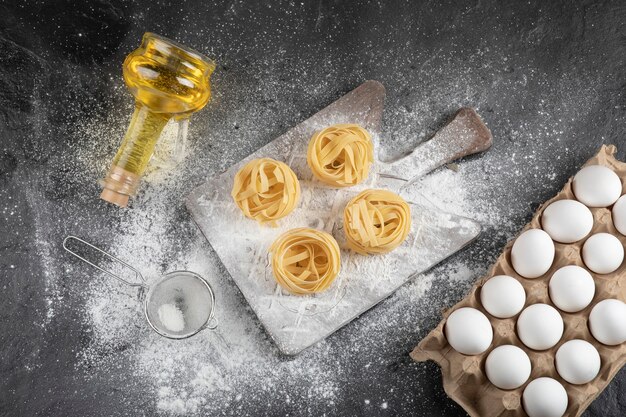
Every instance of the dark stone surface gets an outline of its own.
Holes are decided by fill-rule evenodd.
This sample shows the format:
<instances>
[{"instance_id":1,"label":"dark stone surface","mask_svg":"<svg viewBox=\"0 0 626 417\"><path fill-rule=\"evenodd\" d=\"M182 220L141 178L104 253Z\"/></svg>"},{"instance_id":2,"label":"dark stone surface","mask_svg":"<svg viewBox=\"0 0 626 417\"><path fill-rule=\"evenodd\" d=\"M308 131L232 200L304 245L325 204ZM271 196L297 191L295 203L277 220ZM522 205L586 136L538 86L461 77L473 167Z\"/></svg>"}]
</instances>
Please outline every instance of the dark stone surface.
<instances>
[{"instance_id":1,"label":"dark stone surface","mask_svg":"<svg viewBox=\"0 0 626 417\"><path fill-rule=\"evenodd\" d=\"M189 188L235 162L366 79L380 80L388 90L385 130L394 154L405 152L438 127L437 123L461 105L478 107L496 138L489 161L500 161L496 169L487 165L482 181L494 185L483 197L499 207L511 206L508 220L513 231L522 226L540 203L555 193L572 173L605 142L618 145L618 158L625 159L626 5L622 1L538 2L499 1L385 2L290 2L278 3L190 1L173 4L149 1L47 1L0 3L0 273L2 289L0 316L0 414L10 416L156 415L153 393L143 392L139 381L123 371L77 370L78 355L90 342L90 330L83 320L82 280L63 274L67 260L60 251L60 241L69 232L97 237L102 243L124 230L127 215L97 200L99 179L118 143L117 138L95 145L78 129L87 120L118 117L121 122L110 127L119 139L133 105L122 84L120 64L146 31L154 31L195 47L220 63L214 78L215 100L194 123L194 136L211 137L186 162ZM418 305L406 306L397 295L379 307L379 312L393 311L393 304L407 309L394 313L406 321L379 334L368 334L369 312L328 341L331 356L361 337L372 342L351 357L339 396L330 410L312 400L305 408L281 402L243 401L241 410L222 409L221 415L291 415L465 415L443 392L438 368L432 364L413 364L406 353L439 321L438 310L459 300L470 283L456 288L454 283L436 285ZM585 416L617 416L626 414L626 372L622 371L586 412ZM511 235L489 228L473 246L454 258L489 265ZM61 300L52 319L47 318L49 298L46 287L51 275L57 276L55 302ZM196 232L181 203L178 219L183 240ZM97 166L88 171L76 161L79 149L89 147ZM388 402L390 408L366 407L362 397ZM129 342L102 354L114 357L132 347ZM417 311L427 318L419 329L410 322ZM245 131L255 131L254 139L236 141ZM367 371L362 363L377 364ZM503 161L516 168L508 171Z\"/></svg>"}]
</instances>

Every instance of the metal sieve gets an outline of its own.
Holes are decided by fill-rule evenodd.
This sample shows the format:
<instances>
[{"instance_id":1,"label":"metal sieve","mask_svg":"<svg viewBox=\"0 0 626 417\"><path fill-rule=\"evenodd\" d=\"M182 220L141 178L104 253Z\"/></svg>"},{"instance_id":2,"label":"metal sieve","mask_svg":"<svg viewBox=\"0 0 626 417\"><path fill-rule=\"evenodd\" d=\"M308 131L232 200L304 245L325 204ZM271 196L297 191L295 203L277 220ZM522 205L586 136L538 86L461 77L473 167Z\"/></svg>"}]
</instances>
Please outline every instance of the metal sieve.
<instances>
[{"instance_id":1,"label":"metal sieve","mask_svg":"<svg viewBox=\"0 0 626 417\"><path fill-rule=\"evenodd\" d=\"M131 287L141 287L141 295L144 305L144 313L151 328L162 336L173 339L184 339L194 335L205 328L212 330L216 329L218 324L215 314L215 297L212 289L205 279L195 273L188 271L173 271L162 276L152 285L147 284L142 274L134 267L99 248L75 236L67 236L63 242L63 248L75 257ZM71 240L89 247L133 272L138 282L132 282L120 276L116 273L99 266L80 255L69 247Z\"/></svg>"}]
</instances>

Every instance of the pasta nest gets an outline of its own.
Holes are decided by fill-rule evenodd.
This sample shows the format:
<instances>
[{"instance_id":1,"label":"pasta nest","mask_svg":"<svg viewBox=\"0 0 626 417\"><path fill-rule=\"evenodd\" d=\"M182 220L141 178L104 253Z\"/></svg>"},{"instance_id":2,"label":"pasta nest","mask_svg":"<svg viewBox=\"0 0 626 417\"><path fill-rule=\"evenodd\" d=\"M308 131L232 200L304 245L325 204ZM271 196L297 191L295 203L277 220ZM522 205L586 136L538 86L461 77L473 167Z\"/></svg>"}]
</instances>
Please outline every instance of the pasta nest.
<instances>
[{"instance_id":1,"label":"pasta nest","mask_svg":"<svg viewBox=\"0 0 626 417\"><path fill-rule=\"evenodd\" d=\"M370 189L362 192L348 202L344 210L344 226L345 234L349 248L360 254L387 253L399 246L406 239L411 227L411 214L409 205L399 196L389 191Z\"/></svg>"},{"instance_id":2,"label":"pasta nest","mask_svg":"<svg viewBox=\"0 0 626 417\"><path fill-rule=\"evenodd\" d=\"M339 187L351 186L362 182L368 175L370 166L373 161L373 144L369 133L359 125L353 124L336 124L317 132L311 139L308 146L307 157L308 164L316 178L327 184Z\"/></svg>"},{"instance_id":3,"label":"pasta nest","mask_svg":"<svg viewBox=\"0 0 626 417\"><path fill-rule=\"evenodd\" d=\"M263 158L250 161L238 171L235 177L231 194L235 202L242 211L244 215L261 223L268 223L274 227L277 220L286 216L295 208L300 196L300 185L295 173L284 163L268 158Z\"/></svg>"},{"instance_id":4,"label":"pasta nest","mask_svg":"<svg viewBox=\"0 0 626 417\"><path fill-rule=\"evenodd\" d=\"M321 292L328 288L340 272L340 250L337 242L331 235L325 232L309 228L296 228L286 232L276 239L270 248L272 256L272 268L274 277L281 287L293 294L304 295Z\"/></svg>"}]
</instances>

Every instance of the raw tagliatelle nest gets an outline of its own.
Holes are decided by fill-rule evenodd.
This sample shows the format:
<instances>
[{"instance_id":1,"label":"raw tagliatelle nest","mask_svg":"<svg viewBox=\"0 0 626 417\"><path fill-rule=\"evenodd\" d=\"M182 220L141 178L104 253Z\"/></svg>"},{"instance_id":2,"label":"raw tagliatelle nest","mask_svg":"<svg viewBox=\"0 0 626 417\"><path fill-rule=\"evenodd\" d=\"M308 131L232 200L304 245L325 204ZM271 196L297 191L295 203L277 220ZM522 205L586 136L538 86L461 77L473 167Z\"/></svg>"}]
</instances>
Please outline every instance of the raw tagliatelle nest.
<instances>
[{"instance_id":1,"label":"raw tagliatelle nest","mask_svg":"<svg viewBox=\"0 0 626 417\"><path fill-rule=\"evenodd\" d=\"M284 163L269 158L253 159L238 171L235 177L231 194L235 202L246 216L259 222L275 226L277 220L286 216L295 208L300 196L300 185L295 173Z\"/></svg>"},{"instance_id":2,"label":"raw tagliatelle nest","mask_svg":"<svg viewBox=\"0 0 626 417\"><path fill-rule=\"evenodd\" d=\"M331 235L325 232L309 228L297 228L288 231L277 238L270 248L272 268L274 276L279 285L292 294L303 295L321 292L328 288L340 272L340 250L337 242Z\"/></svg>"},{"instance_id":3,"label":"raw tagliatelle nest","mask_svg":"<svg viewBox=\"0 0 626 417\"><path fill-rule=\"evenodd\" d=\"M315 134L311 139L308 146L307 157L308 164L316 178L327 184L339 187L351 186L362 182L368 175L370 166L373 161L373 144L369 133L359 125L353 124L337 124L326 128Z\"/></svg>"},{"instance_id":4,"label":"raw tagliatelle nest","mask_svg":"<svg viewBox=\"0 0 626 417\"><path fill-rule=\"evenodd\" d=\"M399 196L389 191L370 189L362 192L348 202L344 210L344 229L348 247L358 253L363 254L388 253L400 245L406 239L411 227L411 214L409 205Z\"/></svg>"}]
</instances>

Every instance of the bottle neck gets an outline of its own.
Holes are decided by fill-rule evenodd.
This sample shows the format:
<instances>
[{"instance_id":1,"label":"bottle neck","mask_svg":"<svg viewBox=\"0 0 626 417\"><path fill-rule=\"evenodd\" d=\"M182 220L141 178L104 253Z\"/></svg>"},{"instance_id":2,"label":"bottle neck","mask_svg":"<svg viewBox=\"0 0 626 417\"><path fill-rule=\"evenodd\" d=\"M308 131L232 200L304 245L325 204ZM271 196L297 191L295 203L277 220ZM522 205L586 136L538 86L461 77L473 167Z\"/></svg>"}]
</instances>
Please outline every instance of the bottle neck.
<instances>
[{"instance_id":1,"label":"bottle neck","mask_svg":"<svg viewBox=\"0 0 626 417\"><path fill-rule=\"evenodd\" d=\"M136 192L141 178L149 162L162 131L172 115L170 114L152 112L149 108L137 102L129 127L106 177L103 181L104 188L101 195L102 199L122 207L126 207L130 196Z\"/></svg>"}]
</instances>

